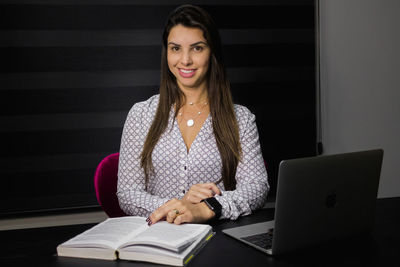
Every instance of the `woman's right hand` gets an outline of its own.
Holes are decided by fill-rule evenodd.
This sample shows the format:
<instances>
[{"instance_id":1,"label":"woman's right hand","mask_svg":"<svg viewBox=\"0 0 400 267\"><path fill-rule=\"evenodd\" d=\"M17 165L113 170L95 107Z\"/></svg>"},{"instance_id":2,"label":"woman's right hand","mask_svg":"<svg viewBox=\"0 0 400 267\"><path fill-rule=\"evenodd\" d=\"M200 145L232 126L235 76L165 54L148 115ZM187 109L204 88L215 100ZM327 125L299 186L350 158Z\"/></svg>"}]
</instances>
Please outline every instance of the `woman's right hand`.
<instances>
[{"instance_id":1,"label":"woman's right hand","mask_svg":"<svg viewBox=\"0 0 400 267\"><path fill-rule=\"evenodd\" d=\"M201 200L211 197L215 195L221 195L221 190L217 187L215 183L199 183L201 184L196 184L191 187L186 193L182 199L191 203L196 204L201 202Z\"/></svg>"}]
</instances>

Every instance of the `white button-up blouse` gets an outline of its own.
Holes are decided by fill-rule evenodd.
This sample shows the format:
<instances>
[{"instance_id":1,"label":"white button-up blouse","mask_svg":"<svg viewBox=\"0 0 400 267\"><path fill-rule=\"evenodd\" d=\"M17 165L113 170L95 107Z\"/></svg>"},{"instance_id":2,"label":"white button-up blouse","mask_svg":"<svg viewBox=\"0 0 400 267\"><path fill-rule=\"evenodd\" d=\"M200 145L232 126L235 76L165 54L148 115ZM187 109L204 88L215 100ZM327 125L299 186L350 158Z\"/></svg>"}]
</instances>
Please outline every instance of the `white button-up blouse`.
<instances>
[{"instance_id":1,"label":"white button-up blouse","mask_svg":"<svg viewBox=\"0 0 400 267\"><path fill-rule=\"evenodd\" d=\"M124 127L121 141L118 174L118 185L117 194L121 209L129 215L148 216L161 205L173 198L181 199L192 185L200 183L217 182L221 177L222 162L213 132L211 115L207 118L188 152L177 123L174 119L174 110L171 109L168 127L161 136L152 153L152 160L154 168L154 173L150 174L148 187L146 192L144 172L140 165L140 156L146 136L155 114L160 96L156 95L147 100L135 104L128 114ZM253 210L264 206L269 188L266 169L264 163L259 142L259 138L254 116L245 106L235 105L236 118L238 122L240 139L242 150L242 157L237 167L236 178L236 190L226 191L222 182L217 185L223 194L214 196L222 204L222 211L221 218L235 219L241 215L248 215Z\"/></svg>"}]
</instances>

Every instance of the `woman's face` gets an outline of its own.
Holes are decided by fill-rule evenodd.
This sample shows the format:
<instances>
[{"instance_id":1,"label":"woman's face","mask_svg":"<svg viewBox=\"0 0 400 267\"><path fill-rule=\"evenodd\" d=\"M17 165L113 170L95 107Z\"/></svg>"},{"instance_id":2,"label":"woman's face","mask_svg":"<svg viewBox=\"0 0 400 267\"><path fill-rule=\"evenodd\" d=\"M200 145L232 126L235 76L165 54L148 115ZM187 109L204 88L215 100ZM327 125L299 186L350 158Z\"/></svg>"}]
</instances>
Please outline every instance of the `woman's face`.
<instances>
[{"instance_id":1,"label":"woman's face","mask_svg":"<svg viewBox=\"0 0 400 267\"><path fill-rule=\"evenodd\" d=\"M210 49L205 38L204 38L202 29L196 28L191 28L183 26L179 24L171 29L168 38L167 45L167 59L169 68L176 78L178 86L183 90L205 89L207 82L206 80L210 57Z\"/></svg>"}]
</instances>

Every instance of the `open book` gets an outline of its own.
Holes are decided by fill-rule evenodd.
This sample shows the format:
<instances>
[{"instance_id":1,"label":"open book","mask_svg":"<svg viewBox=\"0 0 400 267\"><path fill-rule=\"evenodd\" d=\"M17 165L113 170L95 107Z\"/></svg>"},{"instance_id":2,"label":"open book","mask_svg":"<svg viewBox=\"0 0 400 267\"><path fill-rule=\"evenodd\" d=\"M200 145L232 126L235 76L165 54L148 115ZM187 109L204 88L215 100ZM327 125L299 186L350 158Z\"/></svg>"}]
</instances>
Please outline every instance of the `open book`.
<instances>
[{"instance_id":1,"label":"open book","mask_svg":"<svg viewBox=\"0 0 400 267\"><path fill-rule=\"evenodd\" d=\"M147 225L146 218L142 217L126 216L127 217L109 218L84 232L61 244L57 248L58 256L104 259L113 260L118 259L151 262L179 266L185 266L192 258L206 243L214 234L210 225L202 224L188 224L176 225L163 221L157 223L150 226Z\"/></svg>"}]
</instances>

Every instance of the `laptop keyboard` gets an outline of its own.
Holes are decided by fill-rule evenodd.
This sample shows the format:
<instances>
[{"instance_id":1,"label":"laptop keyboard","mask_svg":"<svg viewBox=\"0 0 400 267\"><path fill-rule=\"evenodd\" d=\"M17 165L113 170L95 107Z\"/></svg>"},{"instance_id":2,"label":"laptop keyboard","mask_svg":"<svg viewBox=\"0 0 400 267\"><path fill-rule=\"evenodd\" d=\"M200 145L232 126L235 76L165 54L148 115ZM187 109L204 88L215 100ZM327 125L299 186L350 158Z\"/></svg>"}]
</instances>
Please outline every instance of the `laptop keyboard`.
<instances>
[{"instance_id":1,"label":"laptop keyboard","mask_svg":"<svg viewBox=\"0 0 400 267\"><path fill-rule=\"evenodd\" d=\"M242 239L255 245L260 247L264 249L271 249L272 245L272 241L273 231L268 231L270 232L258 234L250 236L244 237L242 237Z\"/></svg>"}]
</instances>

